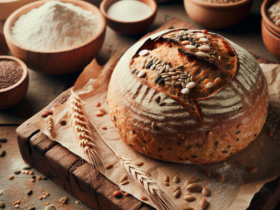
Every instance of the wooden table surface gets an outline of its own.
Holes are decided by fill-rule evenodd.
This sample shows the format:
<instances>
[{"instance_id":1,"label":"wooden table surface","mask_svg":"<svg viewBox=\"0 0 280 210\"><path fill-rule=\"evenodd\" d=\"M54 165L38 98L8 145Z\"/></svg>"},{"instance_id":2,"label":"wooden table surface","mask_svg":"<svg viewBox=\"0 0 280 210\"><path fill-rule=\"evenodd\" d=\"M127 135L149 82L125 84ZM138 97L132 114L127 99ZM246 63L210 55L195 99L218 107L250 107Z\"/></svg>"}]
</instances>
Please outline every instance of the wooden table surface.
<instances>
[{"instance_id":1,"label":"wooden table surface","mask_svg":"<svg viewBox=\"0 0 280 210\"><path fill-rule=\"evenodd\" d=\"M28 92L24 100L19 104L12 108L0 111L0 137L7 137L9 141L5 144L2 144L2 148L8 152L5 158L0 158L0 177L2 181L0 184L0 190L10 189L10 194L0 196L0 201L4 200L7 205L15 201L17 192L12 185L8 182L7 177L12 174L13 170L20 168L23 163L16 144L16 138L15 129L26 120L38 112L56 98L61 93L73 85L80 72L63 76L49 76L39 74L30 70L29 72L30 80ZM248 17L239 24L229 29L217 30L211 30L220 34L235 42L247 50L269 60L280 63L280 60L274 57L265 47L262 40L260 23L261 21L260 8L262 0L254 0L252 9ZM156 19L154 23L147 32L155 29L171 18L175 17L192 23L199 28L203 28L189 19L185 11L182 0L173 0L168 3L159 5ZM114 49L118 49L124 46L130 46L146 33L135 36L125 36L119 35L107 27L107 31L105 41L101 51L97 56L97 60L101 63L105 63ZM62 189L50 181L46 181L36 185L36 191L51 191L53 196L50 197L49 202L54 202L62 196L67 195L73 205L66 209L89 209L83 205L74 205L75 198L70 195ZM23 194L29 180L24 175L18 178L17 186ZM39 209L43 209L43 202L34 198L31 202L37 205ZM91 0L91 2L99 7L101 1Z\"/></svg>"}]
</instances>

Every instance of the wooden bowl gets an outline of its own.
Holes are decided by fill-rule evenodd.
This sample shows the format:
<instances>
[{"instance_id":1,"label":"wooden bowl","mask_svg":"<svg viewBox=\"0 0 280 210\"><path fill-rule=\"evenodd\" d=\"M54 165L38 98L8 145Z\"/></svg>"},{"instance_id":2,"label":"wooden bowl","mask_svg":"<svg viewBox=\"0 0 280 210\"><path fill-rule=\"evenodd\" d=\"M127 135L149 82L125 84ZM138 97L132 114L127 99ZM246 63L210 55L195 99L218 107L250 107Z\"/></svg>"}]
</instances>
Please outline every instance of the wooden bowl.
<instances>
[{"instance_id":1,"label":"wooden bowl","mask_svg":"<svg viewBox=\"0 0 280 210\"><path fill-rule=\"evenodd\" d=\"M146 30L153 22L156 16L157 10L157 3L153 0L138 0L144 3L150 7L152 11L152 14L148 17L144 19L139 21L127 22L119 21L112 18L107 14L107 10L112 4L113 3L117 1L118 0L103 0L100 5L100 9L106 18L107 24L111 29L120 34L125 35L134 35L142 32Z\"/></svg>"},{"instance_id":2,"label":"wooden bowl","mask_svg":"<svg viewBox=\"0 0 280 210\"><path fill-rule=\"evenodd\" d=\"M89 40L78 46L66 49L58 50L39 50L37 51L24 46L24 45L18 43L12 36L11 29L15 22L21 15L25 14L34 8L38 8L49 0L42 0L27 5L22 7L14 12L7 20L4 26L4 34L9 48L13 55L21 59L28 64L30 68L35 71L46 74L51 75L59 75L68 74L77 71L81 70L92 61L93 58L97 55L101 48L103 44L105 36L106 26L106 21L104 17L97 7L89 3L84 1L68 0L60 0L61 2L66 3L70 3L76 6L78 6L86 10L90 11L97 16L100 24L100 27L97 33Z\"/></svg>"},{"instance_id":3,"label":"wooden bowl","mask_svg":"<svg viewBox=\"0 0 280 210\"><path fill-rule=\"evenodd\" d=\"M21 7L27 4L38 0L1 0L0 3L0 20L6 20L9 16L10 15L16 10Z\"/></svg>"},{"instance_id":4,"label":"wooden bowl","mask_svg":"<svg viewBox=\"0 0 280 210\"><path fill-rule=\"evenodd\" d=\"M275 25L275 24L268 16L267 9L268 11L268 9L271 5L271 3L275 0L264 0L261 6L261 12L262 18L264 21L265 26L266 24L267 29L275 34L277 34L277 36L280 36L280 27Z\"/></svg>"},{"instance_id":5,"label":"wooden bowl","mask_svg":"<svg viewBox=\"0 0 280 210\"><path fill-rule=\"evenodd\" d=\"M280 59L280 37L277 36L266 27L265 22L262 18L261 28L262 34L262 38L264 43L266 47L273 55L279 59Z\"/></svg>"},{"instance_id":6,"label":"wooden bowl","mask_svg":"<svg viewBox=\"0 0 280 210\"><path fill-rule=\"evenodd\" d=\"M0 61L3 60L11 60L16 62L21 66L23 70L23 74L20 80L15 84L9 87L4 89L0 89L0 110L4 109L9 108L17 104L23 99L26 94L28 87L29 80L28 77L28 71L27 67L24 62L23 62L19 59L12 56L0 56Z\"/></svg>"},{"instance_id":7,"label":"wooden bowl","mask_svg":"<svg viewBox=\"0 0 280 210\"><path fill-rule=\"evenodd\" d=\"M197 23L207 28L216 29L227 28L235 25L240 22L249 14L252 4L253 0L242 0L238 2L232 3L222 4L214 3L210 3L200 0L184 0L185 9L190 18Z\"/></svg>"}]
</instances>

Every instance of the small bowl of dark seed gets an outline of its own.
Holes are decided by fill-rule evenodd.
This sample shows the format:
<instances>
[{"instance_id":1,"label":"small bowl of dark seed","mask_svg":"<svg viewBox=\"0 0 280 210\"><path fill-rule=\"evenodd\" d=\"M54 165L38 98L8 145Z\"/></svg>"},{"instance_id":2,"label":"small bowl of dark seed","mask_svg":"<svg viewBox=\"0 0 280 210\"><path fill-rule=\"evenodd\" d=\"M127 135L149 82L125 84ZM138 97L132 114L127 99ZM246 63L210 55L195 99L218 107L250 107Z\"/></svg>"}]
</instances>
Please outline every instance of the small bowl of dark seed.
<instances>
[{"instance_id":1,"label":"small bowl of dark seed","mask_svg":"<svg viewBox=\"0 0 280 210\"><path fill-rule=\"evenodd\" d=\"M19 103L22 100L26 94L28 87L28 71L27 67L25 63L19 59L12 56L0 56L0 110L12 107Z\"/></svg>"}]
</instances>

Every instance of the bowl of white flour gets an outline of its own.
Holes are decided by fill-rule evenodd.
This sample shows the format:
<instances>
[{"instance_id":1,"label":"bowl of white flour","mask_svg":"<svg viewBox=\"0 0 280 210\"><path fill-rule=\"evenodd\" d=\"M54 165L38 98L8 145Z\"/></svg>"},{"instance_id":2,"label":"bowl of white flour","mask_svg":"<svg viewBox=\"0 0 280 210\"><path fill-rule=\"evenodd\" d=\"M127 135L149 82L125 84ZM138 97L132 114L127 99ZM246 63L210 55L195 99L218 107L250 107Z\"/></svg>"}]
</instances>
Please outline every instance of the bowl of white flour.
<instances>
[{"instance_id":1,"label":"bowl of white flour","mask_svg":"<svg viewBox=\"0 0 280 210\"><path fill-rule=\"evenodd\" d=\"M104 42L106 27L106 21L103 15L98 8L88 2L72 0L49 1L45 0L32 3L20 8L10 15L4 26L4 34L9 48L13 55L23 60L34 70L45 74L54 75L66 74L81 70L90 63L100 50Z\"/></svg>"},{"instance_id":2,"label":"bowl of white flour","mask_svg":"<svg viewBox=\"0 0 280 210\"><path fill-rule=\"evenodd\" d=\"M153 0L103 0L100 5L100 9L104 16L106 17L107 25L116 32L123 35L134 35L143 32L151 26L155 19L157 11L157 3Z\"/></svg>"}]
</instances>

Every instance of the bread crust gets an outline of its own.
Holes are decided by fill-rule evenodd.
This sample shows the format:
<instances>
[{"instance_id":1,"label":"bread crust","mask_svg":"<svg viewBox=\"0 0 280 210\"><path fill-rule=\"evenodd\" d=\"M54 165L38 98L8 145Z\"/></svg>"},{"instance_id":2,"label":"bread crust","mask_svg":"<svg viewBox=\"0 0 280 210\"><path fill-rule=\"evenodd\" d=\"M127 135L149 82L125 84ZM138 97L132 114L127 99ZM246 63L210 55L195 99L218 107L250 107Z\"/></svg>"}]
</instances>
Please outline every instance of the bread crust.
<instances>
[{"instance_id":1,"label":"bread crust","mask_svg":"<svg viewBox=\"0 0 280 210\"><path fill-rule=\"evenodd\" d=\"M260 133L266 118L268 106L268 91L266 81L263 73L258 63L249 53L239 46L228 40L235 52L238 58L238 63L237 70L233 78L228 83L217 92L205 98L196 100L196 103L200 110L203 119L200 122L196 121L178 100L145 84L135 76L131 74L130 65L131 60L138 50L149 38L153 40L164 34L172 30L158 33L138 42L129 49L121 59L114 70L109 86L108 97L108 106L111 118L124 142L130 146L136 151L149 157L160 160L190 164L207 164L221 161L225 159L248 146L256 137ZM160 107L158 100L153 100L158 96L160 97L160 101L166 104Z\"/></svg>"}]
</instances>

